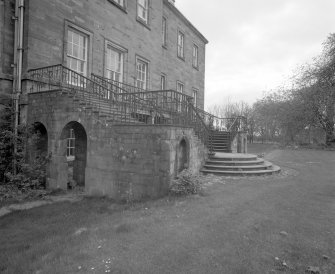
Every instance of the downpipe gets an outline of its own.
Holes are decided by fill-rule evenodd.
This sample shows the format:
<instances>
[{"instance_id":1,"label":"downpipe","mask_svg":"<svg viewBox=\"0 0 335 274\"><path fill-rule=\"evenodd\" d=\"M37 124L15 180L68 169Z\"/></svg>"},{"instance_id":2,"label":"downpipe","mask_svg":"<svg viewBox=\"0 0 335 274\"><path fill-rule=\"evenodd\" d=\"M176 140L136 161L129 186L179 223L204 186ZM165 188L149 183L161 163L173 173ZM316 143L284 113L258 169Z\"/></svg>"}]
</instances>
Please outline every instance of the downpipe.
<instances>
[{"instance_id":1,"label":"downpipe","mask_svg":"<svg viewBox=\"0 0 335 274\"><path fill-rule=\"evenodd\" d=\"M16 175L17 171L17 163L16 158L18 146L18 137L19 115L19 104L20 96L22 92L22 67L23 45L23 38L24 4L24 0L16 0L15 7L15 18L14 16L15 23L14 46L14 73L13 90L14 112L14 120L13 153L13 174Z\"/></svg>"}]
</instances>

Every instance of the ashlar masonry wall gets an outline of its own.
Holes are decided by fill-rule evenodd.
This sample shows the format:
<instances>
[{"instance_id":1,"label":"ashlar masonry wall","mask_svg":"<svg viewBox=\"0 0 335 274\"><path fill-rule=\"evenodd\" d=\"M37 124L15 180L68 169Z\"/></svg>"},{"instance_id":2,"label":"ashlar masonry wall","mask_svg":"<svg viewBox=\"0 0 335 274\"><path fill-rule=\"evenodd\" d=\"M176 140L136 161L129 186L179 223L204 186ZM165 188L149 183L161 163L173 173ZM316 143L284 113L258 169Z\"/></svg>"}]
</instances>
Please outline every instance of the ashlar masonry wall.
<instances>
[{"instance_id":1,"label":"ashlar masonry wall","mask_svg":"<svg viewBox=\"0 0 335 274\"><path fill-rule=\"evenodd\" d=\"M137 124L131 125L106 125L94 112L82 109L79 102L69 98L60 91L51 91L44 93L29 94L29 105L28 120L29 124L39 123L43 125L47 131L48 151L52 155L48 170L48 187L53 188L59 188L66 189L68 181L68 165L66 155L66 144L67 130L70 124L75 130L76 142L81 144L78 151L80 158L74 165L79 172L74 178L80 178L85 187L85 192L90 195L107 196L117 200L155 198L163 196L167 193L171 179L176 176L181 167L188 167L192 172L197 173L206 159L207 151L202 142L196 137L192 128L185 127ZM183 148L182 144L187 144ZM181 155L183 151L186 155ZM185 160L185 164L180 162Z\"/></svg>"},{"instance_id":2,"label":"ashlar masonry wall","mask_svg":"<svg viewBox=\"0 0 335 274\"><path fill-rule=\"evenodd\" d=\"M179 156L181 148L180 144L182 140L186 141L187 147L186 151L188 167L192 172L197 173L206 157L206 151L203 145L194 134L194 129L169 126L139 125L118 125L108 129L104 137L97 140L90 140L88 158L86 170L86 191L92 195L107 195L117 199L127 199L131 196L136 199L160 197L166 194L171 180L177 175L180 158Z\"/></svg>"}]
</instances>

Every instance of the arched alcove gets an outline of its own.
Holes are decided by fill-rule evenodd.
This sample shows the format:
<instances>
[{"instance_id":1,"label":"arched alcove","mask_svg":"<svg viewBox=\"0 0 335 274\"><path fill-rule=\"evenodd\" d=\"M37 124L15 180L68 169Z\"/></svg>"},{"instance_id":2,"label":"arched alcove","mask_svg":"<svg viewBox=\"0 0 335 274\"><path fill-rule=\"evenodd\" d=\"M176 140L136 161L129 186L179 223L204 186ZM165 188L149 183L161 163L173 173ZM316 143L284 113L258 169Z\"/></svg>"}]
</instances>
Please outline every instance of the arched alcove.
<instances>
[{"instance_id":1,"label":"arched alcove","mask_svg":"<svg viewBox=\"0 0 335 274\"><path fill-rule=\"evenodd\" d=\"M66 149L61 153L66 157L68 165L68 170L66 171L68 174L68 188L71 189L76 186L85 187L85 173L87 154L87 135L85 130L83 126L79 123L73 121L68 123L63 129L61 135L61 141L65 143L65 146L61 146Z\"/></svg>"},{"instance_id":2,"label":"arched alcove","mask_svg":"<svg viewBox=\"0 0 335 274\"><path fill-rule=\"evenodd\" d=\"M31 125L29 133L27 155L29 163L33 167L37 167L44 170L40 170L45 172L46 176L48 176L47 172L48 140L48 135L46 127L40 122L36 122ZM43 175L43 181L40 181L40 184L44 186L46 185L46 179Z\"/></svg>"},{"instance_id":3,"label":"arched alcove","mask_svg":"<svg viewBox=\"0 0 335 274\"><path fill-rule=\"evenodd\" d=\"M185 139L183 138L179 143L177 150L177 156L178 166L177 164L178 170L177 168L178 173L187 168L188 168L188 159L189 161L188 153L189 153L188 149L188 145Z\"/></svg>"}]
</instances>

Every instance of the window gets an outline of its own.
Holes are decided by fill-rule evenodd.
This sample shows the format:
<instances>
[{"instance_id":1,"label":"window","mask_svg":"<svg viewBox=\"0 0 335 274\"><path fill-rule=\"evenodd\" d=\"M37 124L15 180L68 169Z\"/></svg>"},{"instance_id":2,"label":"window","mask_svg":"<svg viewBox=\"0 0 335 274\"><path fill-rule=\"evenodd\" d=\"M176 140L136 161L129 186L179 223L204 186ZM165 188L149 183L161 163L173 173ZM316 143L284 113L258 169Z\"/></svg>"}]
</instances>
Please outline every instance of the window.
<instances>
[{"instance_id":1,"label":"window","mask_svg":"<svg viewBox=\"0 0 335 274\"><path fill-rule=\"evenodd\" d=\"M163 17L162 20L162 45L165 46L166 46L167 42L167 19Z\"/></svg>"},{"instance_id":2,"label":"window","mask_svg":"<svg viewBox=\"0 0 335 274\"><path fill-rule=\"evenodd\" d=\"M143 89L147 89L148 68L148 63L143 60L139 58L137 58L136 61L136 87L139 88Z\"/></svg>"},{"instance_id":3,"label":"window","mask_svg":"<svg viewBox=\"0 0 335 274\"><path fill-rule=\"evenodd\" d=\"M181 93L184 93L184 84L180 82L177 82L177 91Z\"/></svg>"},{"instance_id":4,"label":"window","mask_svg":"<svg viewBox=\"0 0 335 274\"><path fill-rule=\"evenodd\" d=\"M196 108L197 104L197 98L198 90L194 88L193 89L193 104Z\"/></svg>"},{"instance_id":5,"label":"window","mask_svg":"<svg viewBox=\"0 0 335 274\"><path fill-rule=\"evenodd\" d=\"M150 0L137 0L137 17L146 24L148 24L148 1Z\"/></svg>"},{"instance_id":6,"label":"window","mask_svg":"<svg viewBox=\"0 0 335 274\"><path fill-rule=\"evenodd\" d=\"M193 47L192 60L192 64L194 68L198 68L198 48L194 43Z\"/></svg>"},{"instance_id":7,"label":"window","mask_svg":"<svg viewBox=\"0 0 335 274\"><path fill-rule=\"evenodd\" d=\"M67 47L67 66L71 69L84 76L88 75L87 74L87 63L88 41L88 36L83 33L71 28L68 28Z\"/></svg>"},{"instance_id":8,"label":"window","mask_svg":"<svg viewBox=\"0 0 335 274\"><path fill-rule=\"evenodd\" d=\"M70 129L69 131L69 135L67 139L67 150L66 155L69 160L74 159L75 155L75 140L74 129Z\"/></svg>"},{"instance_id":9,"label":"window","mask_svg":"<svg viewBox=\"0 0 335 274\"><path fill-rule=\"evenodd\" d=\"M180 95L178 93L176 98L177 100L177 111L179 111L179 113L182 109L183 97ZM177 82L177 91L181 93L184 93L184 84L178 81Z\"/></svg>"},{"instance_id":10,"label":"window","mask_svg":"<svg viewBox=\"0 0 335 274\"><path fill-rule=\"evenodd\" d=\"M166 90L166 76L162 74L161 77L161 90Z\"/></svg>"},{"instance_id":11,"label":"window","mask_svg":"<svg viewBox=\"0 0 335 274\"><path fill-rule=\"evenodd\" d=\"M123 82L123 72L124 54L123 52L115 48L111 45L107 43L106 52L106 57L105 74L106 78L110 79L110 80L119 82Z\"/></svg>"},{"instance_id":12,"label":"window","mask_svg":"<svg viewBox=\"0 0 335 274\"><path fill-rule=\"evenodd\" d=\"M184 35L183 33L179 31L178 34L178 44L177 53L178 57L183 58L184 58Z\"/></svg>"}]
</instances>

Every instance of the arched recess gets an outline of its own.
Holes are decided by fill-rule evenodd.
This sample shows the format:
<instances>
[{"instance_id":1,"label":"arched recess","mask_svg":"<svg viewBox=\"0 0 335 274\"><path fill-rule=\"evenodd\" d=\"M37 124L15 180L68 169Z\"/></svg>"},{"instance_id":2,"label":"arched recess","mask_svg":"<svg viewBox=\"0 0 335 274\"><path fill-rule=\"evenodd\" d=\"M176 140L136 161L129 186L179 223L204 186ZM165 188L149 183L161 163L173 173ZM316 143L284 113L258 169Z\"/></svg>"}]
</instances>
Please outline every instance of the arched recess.
<instances>
[{"instance_id":1,"label":"arched recess","mask_svg":"<svg viewBox=\"0 0 335 274\"><path fill-rule=\"evenodd\" d=\"M29 162L32 166L36 165L39 169L43 169L44 173L45 171L46 176L48 176L47 171L47 167L48 145L48 135L46 127L41 123L40 122L36 122L31 125L29 133L27 154ZM40 183L45 186L46 182L44 177L43 182L41 181Z\"/></svg>"},{"instance_id":2,"label":"arched recess","mask_svg":"<svg viewBox=\"0 0 335 274\"><path fill-rule=\"evenodd\" d=\"M87 154L87 135L85 130L83 126L78 122L72 121L67 124L63 129L60 137L61 141L65 143L64 150L62 153L66 157L68 165L68 188L72 188L76 186L85 187L85 174Z\"/></svg>"},{"instance_id":3,"label":"arched recess","mask_svg":"<svg viewBox=\"0 0 335 274\"><path fill-rule=\"evenodd\" d=\"M186 142L185 138L182 138L178 145L177 152L177 163L178 161L177 169L178 173L187 168L188 168L189 162L189 150L187 140Z\"/></svg>"}]
</instances>

